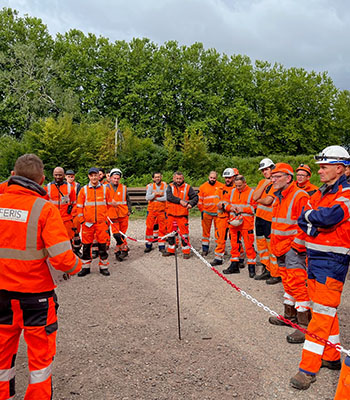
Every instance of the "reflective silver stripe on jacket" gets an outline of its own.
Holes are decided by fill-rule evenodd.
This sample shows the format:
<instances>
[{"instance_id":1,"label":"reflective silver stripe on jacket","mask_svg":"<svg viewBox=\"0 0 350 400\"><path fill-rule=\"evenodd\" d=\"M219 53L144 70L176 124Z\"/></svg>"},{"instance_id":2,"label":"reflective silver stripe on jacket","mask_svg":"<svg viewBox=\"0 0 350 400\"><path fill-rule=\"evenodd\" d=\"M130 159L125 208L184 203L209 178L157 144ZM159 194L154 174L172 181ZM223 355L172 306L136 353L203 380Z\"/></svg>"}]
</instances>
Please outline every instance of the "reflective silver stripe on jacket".
<instances>
[{"instance_id":1,"label":"reflective silver stripe on jacket","mask_svg":"<svg viewBox=\"0 0 350 400\"><path fill-rule=\"evenodd\" d=\"M51 364L47 367L39 370L31 371L30 370L29 383L32 384L41 383L47 380L52 374L52 363L49 363Z\"/></svg>"},{"instance_id":2,"label":"reflective silver stripe on jacket","mask_svg":"<svg viewBox=\"0 0 350 400\"><path fill-rule=\"evenodd\" d=\"M9 381L15 377L15 371L16 373L15 367L13 367L9 369L0 369L0 381L3 382Z\"/></svg>"},{"instance_id":3,"label":"reflective silver stripe on jacket","mask_svg":"<svg viewBox=\"0 0 350 400\"><path fill-rule=\"evenodd\" d=\"M274 217L272 219L273 222L289 224L292 225L297 223L297 220L291 219L292 210L296 196L300 193L307 193L303 190L297 190L294 194L291 201L290 202L287 212L287 214L286 218Z\"/></svg>"},{"instance_id":4,"label":"reflective silver stripe on jacket","mask_svg":"<svg viewBox=\"0 0 350 400\"><path fill-rule=\"evenodd\" d=\"M290 236L295 235L297 234L297 230L296 229L283 231L275 229L273 229L272 228L271 233L275 235L286 236Z\"/></svg>"},{"instance_id":5,"label":"reflective silver stripe on jacket","mask_svg":"<svg viewBox=\"0 0 350 400\"><path fill-rule=\"evenodd\" d=\"M309 249L317 251L326 252L330 252L342 254L346 255L350 254L350 252L349 248L338 246L324 245L315 243L311 243L307 241L305 241L305 246Z\"/></svg>"},{"instance_id":6,"label":"reflective silver stripe on jacket","mask_svg":"<svg viewBox=\"0 0 350 400\"><path fill-rule=\"evenodd\" d=\"M259 204L257 207L257 209L263 210L268 212L272 212L273 211L273 207L268 207L264 205Z\"/></svg>"},{"instance_id":7,"label":"reflective silver stripe on jacket","mask_svg":"<svg viewBox=\"0 0 350 400\"><path fill-rule=\"evenodd\" d=\"M8 248L0 248L0 258L7 259L12 259L24 261L39 260L47 257L48 253L46 249L37 250L37 241L38 223L40 216L42 210L46 202L43 198L37 198L34 203L31 210L27 226L27 230L26 243L25 250L14 249Z\"/></svg>"},{"instance_id":8,"label":"reflective silver stripe on jacket","mask_svg":"<svg viewBox=\"0 0 350 400\"><path fill-rule=\"evenodd\" d=\"M71 245L70 241L66 241L64 242L58 243L52 246L47 248L48 253L49 255L49 257L54 257L61 254L66 251L70 250L71 249Z\"/></svg>"},{"instance_id":9,"label":"reflective silver stripe on jacket","mask_svg":"<svg viewBox=\"0 0 350 400\"><path fill-rule=\"evenodd\" d=\"M85 201L83 205L84 206L78 205L77 207L81 208L87 206L100 206L107 205L106 198L106 185L101 185L103 189L103 201L95 202L97 201L92 202L88 202L86 201L88 196L87 185L84 186L85 197ZM94 190L96 190L95 188Z\"/></svg>"}]
</instances>

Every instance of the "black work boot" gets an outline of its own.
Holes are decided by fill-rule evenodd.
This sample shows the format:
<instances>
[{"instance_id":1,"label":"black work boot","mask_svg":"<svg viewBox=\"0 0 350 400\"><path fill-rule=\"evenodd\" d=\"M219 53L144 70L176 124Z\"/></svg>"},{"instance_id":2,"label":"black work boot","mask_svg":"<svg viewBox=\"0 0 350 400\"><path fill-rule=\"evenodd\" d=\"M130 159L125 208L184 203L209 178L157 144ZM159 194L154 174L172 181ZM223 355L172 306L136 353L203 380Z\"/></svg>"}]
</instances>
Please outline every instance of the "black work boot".
<instances>
[{"instance_id":1,"label":"black work boot","mask_svg":"<svg viewBox=\"0 0 350 400\"><path fill-rule=\"evenodd\" d=\"M297 317L296 319L297 313L295 307L290 305L284 304L284 317L294 323L297 321ZM286 326L290 327L292 326L288 324L276 317L272 316L270 317L269 318L269 323L279 326Z\"/></svg>"},{"instance_id":2,"label":"black work boot","mask_svg":"<svg viewBox=\"0 0 350 400\"><path fill-rule=\"evenodd\" d=\"M240 264L237 262L231 262L230 266L226 269L222 271L225 274L229 274L240 273L240 269L238 264Z\"/></svg>"},{"instance_id":3,"label":"black work boot","mask_svg":"<svg viewBox=\"0 0 350 400\"><path fill-rule=\"evenodd\" d=\"M122 262L123 260L122 256L121 258L121 253L122 252L119 251L115 252L115 257L117 261Z\"/></svg>"},{"instance_id":4,"label":"black work boot","mask_svg":"<svg viewBox=\"0 0 350 400\"><path fill-rule=\"evenodd\" d=\"M144 253L148 253L152 251L152 246L146 246L144 250Z\"/></svg>"},{"instance_id":5,"label":"black work boot","mask_svg":"<svg viewBox=\"0 0 350 400\"><path fill-rule=\"evenodd\" d=\"M215 258L210 264L212 265L210 266L215 266L222 265L223 263L223 261L219 259Z\"/></svg>"},{"instance_id":6,"label":"black work boot","mask_svg":"<svg viewBox=\"0 0 350 400\"><path fill-rule=\"evenodd\" d=\"M82 268L80 272L78 274L79 277L83 277L89 274L90 274L90 268Z\"/></svg>"},{"instance_id":7,"label":"black work boot","mask_svg":"<svg viewBox=\"0 0 350 400\"><path fill-rule=\"evenodd\" d=\"M100 268L99 272L104 276L110 276L110 273L108 269L106 268L102 269Z\"/></svg>"},{"instance_id":8,"label":"black work boot","mask_svg":"<svg viewBox=\"0 0 350 400\"><path fill-rule=\"evenodd\" d=\"M248 264L249 277L252 278L256 277L255 276L255 264Z\"/></svg>"},{"instance_id":9,"label":"black work boot","mask_svg":"<svg viewBox=\"0 0 350 400\"><path fill-rule=\"evenodd\" d=\"M128 251L121 251L120 258L124 260L128 255Z\"/></svg>"},{"instance_id":10,"label":"black work boot","mask_svg":"<svg viewBox=\"0 0 350 400\"><path fill-rule=\"evenodd\" d=\"M266 268L264 264L263 267L261 274L255 276L254 279L257 280L266 280L270 278L271 277L270 273Z\"/></svg>"},{"instance_id":11,"label":"black work boot","mask_svg":"<svg viewBox=\"0 0 350 400\"><path fill-rule=\"evenodd\" d=\"M240 269L241 269L245 268L244 259L239 259L238 265Z\"/></svg>"}]
</instances>

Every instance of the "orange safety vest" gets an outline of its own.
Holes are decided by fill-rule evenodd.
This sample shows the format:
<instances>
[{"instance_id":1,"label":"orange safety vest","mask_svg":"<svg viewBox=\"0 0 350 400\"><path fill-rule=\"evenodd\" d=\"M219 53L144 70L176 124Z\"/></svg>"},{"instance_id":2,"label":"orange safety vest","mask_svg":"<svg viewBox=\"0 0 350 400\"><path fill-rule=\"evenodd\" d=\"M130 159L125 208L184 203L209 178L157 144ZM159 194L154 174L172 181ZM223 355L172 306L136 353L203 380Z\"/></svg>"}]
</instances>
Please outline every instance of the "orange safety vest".
<instances>
[{"instance_id":1,"label":"orange safety vest","mask_svg":"<svg viewBox=\"0 0 350 400\"><path fill-rule=\"evenodd\" d=\"M186 183L184 183L180 186L176 186L172 183L169 184L169 185L174 196L179 198L182 200L187 201L189 200L188 193L190 187L191 186ZM184 216L188 216L188 209L178 204L167 201L167 213L168 215L177 217Z\"/></svg>"},{"instance_id":2,"label":"orange safety vest","mask_svg":"<svg viewBox=\"0 0 350 400\"><path fill-rule=\"evenodd\" d=\"M156 197L148 202L148 206L147 210L150 212L164 212L166 208L166 201L157 201L156 198L158 197L162 197L166 194L167 185L165 182L161 182L160 186L159 186L154 182L147 185L146 190L147 191L149 187L152 187L152 193L156 193Z\"/></svg>"},{"instance_id":3,"label":"orange safety vest","mask_svg":"<svg viewBox=\"0 0 350 400\"><path fill-rule=\"evenodd\" d=\"M79 193L78 198L77 205L78 211L78 215L80 222L97 223L103 222L107 221L107 213L108 208L111 203L111 198L110 193L106 186L99 184L94 187L89 183L82 188Z\"/></svg>"},{"instance_id":4,"label":"orange safety vest","mask_svg":"<svg viewBox=\"0 0 350 400\"><path fill-rule=\"evenodd\" d=\"M5 193L0 198L0 290L30 293L39 293L53 290L56 286L53 281L48 266L48 259L54 268L71 274L79 271L81 267L81 260L75 256L71 249L71 245L65 228L57 208L36 192L16 184L11 184Z\"/></svg>"},{"instance_id":5,"label":"orange safety vest","mask_svg":"<svg viewBox=\"0 0 350 400\"><path fill-rule=\"evenodd\" d=\"M273 203L272 204L268 206L260 204L257 204L256 212L256 216L270 222L272 221ZM265 188L260 198L260 199L264 199L269 196L275 197L274 196L273 191L273 184L271 183ZM259 183L255 190L255 191L259 189L264 183L266 179L262 179Z\"/></svg>"},{"instance_id":6,"label":"orange safety vest","mask_svg":"<svg viewBox=\"0 0 350 400\"><path fill-rule=\"evenodd\" d=\"M219 202L222 202L224 205L224 209L230 202L230 197L232 192L235 188L235 186L228 186L224 185L222 186L217 188L217 193L219 198ZM218 217L221 218L229 218L229 213L230 212L220 208L218 211Z\"/></svg>"},{"instance_id":7,"label":"orange safety vest","mask_svg":"<svg viewBox=\"0 0 350 400\"><path fill-rule=\"evenodd\" d=\"M225 186L220 182L216 181L214 185L212 185L208 182L206 182L200 186L198 196L199 196L199 200L197 205L199 210L210 215L217 216L218 208L217 210L217 205L219 201L219 197L218 188Z\"/></svg>"},{"instance_id":8,"label":"orange safety vest","mask_svg":"<svg viewBox=\"0 0 350 400\"><path fill-rule=\"evenodd\" d=\"M111 199L113 199L117 202L117 206L115 206L109 207L108 211L108 215L111 220L124 217L128 215L129 211L127 203L127 188L124 184L119 184L115 191L111 183L110 183L106 185L105 186L110 194Z\"/></svg>"},{"instance_id":9,"label":"orange safety vest","mask_svg":"<svg viewBox=\"0 0 350 400\"><path fill-rule=\"evenodd\" d=\"M299 186L297 182L297 187L305 191L311 196L318 190L318 187L310 182L309 180L304 186Z\"/></svg>"},{"instance_id":10,"label":"orange safety vest","mask_svg":"<svg viewBox=\"0 0 350 400\"><path fill-rule=\"evenodd\" d=\"M254 190L247 185L244 190L240 193L235 187L231 192L230 196L229 203L226 207L226 211L231 211L233 207L241 207L242 211L241 215L243 218L243 224L238 227L240 229L254 230L254 211L256 205L252 198Z\"/></svg>"},{"instance_id":11,"label":"orange safety vest","mask_svg":"<svg viewBox=\"0 0 350 400\"><path fill-rule=\"evenodd\" d=\"M291 246L299 251L306 251L305 244L305 234L299 227L297 223L298 218L300 215L303 207L307 204L309 197L307 193L303 190L298 188L295 182L293 182L281 193L282 197L278 197L278 192L275 192L276 198L273 207L273 213L271 229L271 253L278 257L285 254L290 250Z\"/></svg>"},{"instance_id":12,"label":"orange safety vest","mask_svg":"<svg viewBox=\"0 0 350 400\"><path fill-rule=\"evenodd\" d=\"M59 210L61 217L63 221L68 221L72 219L72 211L68 213L69 206L74 209L76 204L76 194L72 186L68 182L64 182L63 184L58 187L51 181L46 187L47 192L49 201L56 206Z\"/></svg>"}]
</instances>

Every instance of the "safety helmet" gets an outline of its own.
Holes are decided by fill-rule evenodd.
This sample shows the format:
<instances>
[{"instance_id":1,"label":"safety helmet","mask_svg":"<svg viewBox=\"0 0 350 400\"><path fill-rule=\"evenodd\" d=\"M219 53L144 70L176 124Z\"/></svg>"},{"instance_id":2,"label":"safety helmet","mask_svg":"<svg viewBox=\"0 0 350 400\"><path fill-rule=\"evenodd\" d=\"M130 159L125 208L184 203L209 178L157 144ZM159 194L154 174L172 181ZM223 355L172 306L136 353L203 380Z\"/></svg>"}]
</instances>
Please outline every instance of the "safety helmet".
<instances>
[{"instance_id":1,"label":"safety helmet","mask_svg":"<svg viewBox=\"0 0 350 400\"><path fill-rule=\"evenodd\" d=\"M321 152L317 155L314 156L315 160L316 160L316 164L341 164L345 165L345 166L350 164L350 156L347 150L344 148L338 145L333 145L327 147Z\"/></svg>"},{"instance_id":2,"label":"safety helmet","mask_svg":"<svg viewBox=\"0 0 350 400\"><path fill-rule=\"evenodd\" d=\"M243 221L243 219L242 215L238 214L231 214L229 219L228 221L230 225L234 226L238 226L242 225Z\"/></svg>"},{"instance_id":3,"label":"safety helmet","mask_svg":"<svg viewBox=\"0 0 350 400\"><path fill-rule=\"evenodd\" d=\"M312 175L311 168L306 164L300 164L298 168L297 167L296 172L300 171L304 171L305 172L310 176Z\"/></svg>"},{"instance_id":4,"label":"safety helmet","mask_svg":"<svg viewBox=\"0 0 350 400\"><path fill-rule=\"evenodd\" d=\"M110 177L111 177L115 174L120 175L118 176L122 177L122 173L120 169L116 168L113 168L110 172Z\"/></svg>"},{"instance_id":5,"label":"safety helmet","mask_svg":"<svg viewBox=\"0 0 350 400\"><path fill-rule=\"evenodd\" d=\"M283 173L288 174L292 176L293 176L294 172L292 166L286 163L277 163L274 168L271 172L273 174L280 172Z\"/></svg>"},{"instance_id":6,"label":"safety helmet","mask_svg":"<svg viewBox=\"0 0 350 400\"><path fill-rule=\"evenodd\" d=\"M271 159L267 158L262 159L259 165L259 170L261 170L269 167L272 168L276 165L274 163Z\"/></svg>"},{"instance_id":7,"label":"safety helmet","mask_svg":"<svg viewBox=\"0 0 350 400\"><path fill-rule=\"evenodd\" d=\"M234 176L234 172L232 168L227 168L223 171L223 175L221 175L225 178L229 177L233 177Z\"/></svg>"}]
</instances>

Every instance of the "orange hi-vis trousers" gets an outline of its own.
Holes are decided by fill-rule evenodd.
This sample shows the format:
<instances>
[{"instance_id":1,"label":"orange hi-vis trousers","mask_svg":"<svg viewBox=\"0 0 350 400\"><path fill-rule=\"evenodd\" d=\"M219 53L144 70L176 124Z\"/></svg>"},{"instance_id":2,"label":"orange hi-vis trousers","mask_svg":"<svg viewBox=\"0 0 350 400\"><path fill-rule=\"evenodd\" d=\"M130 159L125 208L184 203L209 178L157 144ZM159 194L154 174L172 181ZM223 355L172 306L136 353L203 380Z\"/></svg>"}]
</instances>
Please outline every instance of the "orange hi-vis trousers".
<instances>
[{"instance_id":1,"label":"orange hi-vis trousers","mask_svg":"<svg viewBox=\"0 0 350 400\"><path fill-rule=\"evenodd\" d=\"M168 215L168 231L169 233L173 231L174 231L174 221L175 221L178 227L178 229L180 233L188 242L188 243L182 239L181 238L182 250L183 254L190 254L189 240L189 236L188 217L185 216L179 217ZM176 240L174 236L170 236L168 239L168 246L167 251L174 254L175 252Z\"/></svg>"},{"instance_id":2,"label":"orange hi-vis trousers","mask_svg":"<svg viewBox=\"0 0 350 400\"><path fill-rule=\"evenodd\" d=\"M24 400L47 400L52 399L52 364L56 349L57 317L56 311L58 307L57 299L54 291L42 293L26 293L8 292L0 289L0 400L12 398L15 394L15 361L21 334L23 330L27 348L29 371L29 383Z\"/></svg>"},{"instance_id":3,"label":"orange hi-vis trousers","mask_svg":"<svg viewBox=\"0 0 350 400\"><path fill-rule=\"evenodd\" d=\"M165 244L165 239L159 239L166 235L167 231L167 222L166 217L164 211L149 211L147 215L146 222L146 241L148 241L145 246L152 246L154 237L157 231L158 244L162 248ZM158 225L158 231L154 229L155 225Z\"/></svg>"},{"instance_id":4,"label":"orange hi-vis trousers","mask_svg":"<svg viewBox=\"0 0 350 400\"><path fill-rule=\"evenodd\" d=\"M209 249L210 237L212 223L214 225L215 232L217 229L217 225L216 220L217 222L217 217L218 216L209 214L205 211L201 213L202 238L202 247L204 251L208 251Z\"/></svg>"},{"instance_id":5,"label":"orange hi-vis trousers","mask_svg":"<svg viewBox=\"0 0 350 400\"><path fill-rule=\"evenodd\" d=\"M284 304L293 306L300 312L307 311L310 307L310 300L308 290L306 284L307 277L306 266L306 253L298 253L292 248L284 255L277 258L279 269L279 275L281 276L284 289Z\"/></svg>"},{"instance_id":6,"label":"orange hi-vis trousers","mask_svg":"<svg viewBox=\"0 0 350 400\"><path fill-rule=\"evenodd\" d=\"M265 265L271 276L275 277L279 277L279 271L276 257L271 253L270 248L271 223L271 222L258 217L257 216L255 220L256 240L257 251L260 258L260 262Z\"/></svg>"},{"instance_id":7,"label":"orange hi-vis trousers","mask_svg":"<svg viewBox=\"0 0 350 400\"><path fill-rule=\"evenodd\" d=\"M254 232L246 229L240 229L236 227L230 225L230 230L231 252L231 257L230 262L239 262L240 258L242 258L241 247L242 249L241 243L240 243L243 238L245 250L247 258L247 264L256 264L256 253L254 249Z\"/></svg>"},{"instance_id":8,"label":"orange hi-vis trousers","mask_svg":"<svg viewBox=\"0 0 350 400\"><path fill-rule=\"evenodd\" d=\"M339 323L337 313L337 308L340 304L342 291L343 287L343 283L328 276L325 284L319 282L314 279L308 279L308 288L311 301L312 317L307 330L323 339L328 340L333 344L339 344ZM336 349L317 340L306 334L302 355L302 359L298 369L309 374L316 374L319 370L322 363L322 359L329 361L336 361L340 359L340 354Z\"/></svg>"},{"instance_id":9,"label":"orange hi-vis trousers","mask_svg":"<svg viewBox=\"0 0 350 400\"><path fill-rule=\"evenodd\" d=\"M125 237L120 234L121 231L125 234L126 234L128 227L129 220L129 216L123 216L125 217L120 217L116 219L111 219L112 223L111 225L112 231L112 233L116 241L116 245L115 252L122 251L128 251L127 241Z\"/></svg>"},{"instance_id":10,"label":"orange hi-vis trousers","mask_svg":"<svg viewBox=\"0 0 350 400\"><path fill-rule=\"evenodd\" d=\"M228 217L220 218L219 216L216 220L215 238L216 238L215 258L221 260L223 259L225 252L225 248L227 236L228 228Z\"/></svg>"},{"instance_id":11,"label":"orange hi-vis trousers","mask_svg":"<svg viewBox=\"0 0 350 400\"><path fill-rule=\"evenodd\" d=\"M347 355L343 363L338 383L336 394L334 398L334 400L339 400L350 399L350 357L348 356Z\"/></svg>"}]
</instances>

